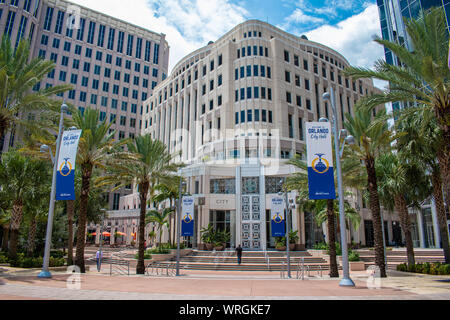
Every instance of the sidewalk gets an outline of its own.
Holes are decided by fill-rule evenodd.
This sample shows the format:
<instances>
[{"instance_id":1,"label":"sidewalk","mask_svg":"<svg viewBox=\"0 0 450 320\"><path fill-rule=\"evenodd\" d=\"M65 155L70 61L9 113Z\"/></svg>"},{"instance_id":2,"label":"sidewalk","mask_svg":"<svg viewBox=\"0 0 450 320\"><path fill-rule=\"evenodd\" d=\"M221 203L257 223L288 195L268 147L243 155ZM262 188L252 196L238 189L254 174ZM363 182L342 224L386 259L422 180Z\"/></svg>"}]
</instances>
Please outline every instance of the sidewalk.
<instances>
[{"instance_id":1,"label":"sidewalk","mask_svg":"<svg viewBox=\"0 0 450 320\"><path fill-rule=\"evenodd\" d=\"M320 300L324 299L333 300L395 300L450 299L450 283L437 281L441 280L448 281L450 277L415 276L394 274L387 279L382 279L382 289L368 289L366 284L367 276L365 272L355 273L351 275L356 284L356 288L347 288L339 287L339 281L328 277L318 278L313 277L304 281L296 279L293 273L293 279L280 279L280 274L276 272L269 273L265 272L256 273L252 272L219 272L183 271L182 276L176 278L141 276L110 276L105 273L98 274L96 270L80 276L81 282L81 290L67 289L67 279L73 275L53 271L53 279L37 279L38 271L19 274L14 272L0 273L0 300L40 299L63 300Z\"/></svg>"}]
</instances>

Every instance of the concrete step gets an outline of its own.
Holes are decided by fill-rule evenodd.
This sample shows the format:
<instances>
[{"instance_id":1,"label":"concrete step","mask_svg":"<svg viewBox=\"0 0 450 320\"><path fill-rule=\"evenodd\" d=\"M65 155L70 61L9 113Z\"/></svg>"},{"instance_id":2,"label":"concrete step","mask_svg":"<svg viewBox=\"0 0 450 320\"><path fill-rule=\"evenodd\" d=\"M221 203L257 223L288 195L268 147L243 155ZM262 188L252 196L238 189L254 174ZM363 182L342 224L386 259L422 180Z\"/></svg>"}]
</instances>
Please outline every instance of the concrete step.
<instances>
[{"instance_id":1,"label":"concrete step","mask_svg":"<svg viewBox=\"0 0 450 320\"><path fill-rule=\"evenodd\" d=\"M235 251L195 251L190 255L195 256L225 256L236 255ZM254 252L256 251L244 251L242 256L255 257L264 257L266 256L265 252L260 251ZM307 257L312 255L305 251L291 251L290 254L291 256L302 257ZM273 251L269 251L268 250L267 255L271 257L281 257L286 256L286 252Z\"/></svg>"},{"instance_id":2,"label":"concrete step","mask_svg":"<svg viewBox=\"0 0 450 320\"><path fill-rule=\"evenodd\" d=\"M238 265L237 263L231 264L222 264L200 263L190 263L180 262L180 268L187 270L203 270L226 271L277 271L286 270L286 265L278 264L270 265L270 267L266 265L256 264L245 264ZM309 270L312 271L324 271L329 270L329 265L325 263L321 264L308 264ZM167 266L171 267L175 266L173 262L161 262L157 265L164 270ZM297 271L297 264L291 263L291 271Z\"/></svg>"}]
</instances>

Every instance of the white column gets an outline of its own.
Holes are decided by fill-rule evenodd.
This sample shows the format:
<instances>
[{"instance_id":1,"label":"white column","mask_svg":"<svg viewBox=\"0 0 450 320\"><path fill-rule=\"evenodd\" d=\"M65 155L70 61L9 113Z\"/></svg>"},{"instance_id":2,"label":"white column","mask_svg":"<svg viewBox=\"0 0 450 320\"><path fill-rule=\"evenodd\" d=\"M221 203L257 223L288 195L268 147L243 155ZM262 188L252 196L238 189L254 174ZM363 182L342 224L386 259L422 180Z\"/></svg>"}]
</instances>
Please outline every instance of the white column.
<instances>
[{"instance_id":1,"label":"white column","mask_svg":"<svg viewBox=\"0 0 450 320\"><path fill-rule=\"evenodd\" d=\"M110 244L113 245L115 244L115 236L114 236L116 231L116 227L114 225L112 228L111 226Z\"/></svg>"},{"instance_id":2,"label":"white column","mask_svg":"<svg viewBox=\"0 0 450 320\"><path fill-rule=\"evenodd\" d=\"M420 246L421 248L425 248L425 238L423 221L422 216L421 210L418 210L416 214L418 227L419 237L420 242Z\"/></svg>"},{"instance_id":3,"label":"white column","mask_svg":"<svg viewBox=\"0 0 450 320\"><path fill-rule=\"evenodd\" d=\"M438 222L436 205L433 197L431 204L431 208L432 218L434 233L435 247L437 248L441 248L441 242L439 228Z\"/></svg>"},{"instance_id":4,"label":"white column","mask_svg":"<svg viewBox=\"0 0 450 320\"><path fill-rule=\"evenodd\" d=\"M267 251L267 234L268 230L266 230L267 228L266 217L266 203L265 182L265 173L264 166L260 166L260 198L261 230L261 247L263 251Z\"/></svg>"},{"instance_id":5,"label":"white column","mask_svg":"<svg viewBox=\"0 0 450 320\"><path fill-rule=\"evenodd\" d=\"M242 237L241 239L242 233L241 227L242 223L242 208L241 199L242 201L241 192L241 167L237 165L236 170L236 178L235 176L236 182L236 243L237 245L241 244L242 246Z\"/></svg>"},{"instance_id":6,"label":"white column","mask_svg":"<svg viewBox=\"0 0 450 320\"><path fill-rule=\"evenodd\" d=\"M98 224L96 227L96 231L95 244L98 245L100 244L100 227Z\"/></svg>"}]
</instances>

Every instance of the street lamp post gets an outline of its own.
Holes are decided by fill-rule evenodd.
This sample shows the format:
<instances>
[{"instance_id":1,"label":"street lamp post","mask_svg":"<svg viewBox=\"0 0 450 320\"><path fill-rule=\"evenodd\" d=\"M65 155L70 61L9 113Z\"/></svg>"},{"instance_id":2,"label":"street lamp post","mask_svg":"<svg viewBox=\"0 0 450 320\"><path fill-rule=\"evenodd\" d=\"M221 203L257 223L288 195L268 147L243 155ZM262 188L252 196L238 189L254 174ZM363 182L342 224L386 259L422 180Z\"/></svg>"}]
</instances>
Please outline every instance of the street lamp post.
<instances>
[{"instance_id":1,"label":"street lamp post","mask_svg":"<svg viewBox=\"0 0 450 320\"><path fill-rule=\"evenodd\" d=\"M181 172L180 174L179 193L179 197L177 207L177 216L176 214L177 220L177 248L176 269L176 277L180 276L180 251L181 231L181 219L182 199L182 191L185 184L182 177Z\"/></svg>"},{"instance_id":2,"label":"street lamp post","mask_svg":"<svg viewBox=\"0 0 450 320\"><path fill-rule=\"evenodd\" d=\"M105 218L106 210L104 209L100 209L100 210L102 213L101 221L100 226L100 234L99 255L99 259L97 268L99 273L101 271L102 259L103 254L102 253L103 234L103 223Z\"/></svg>"},{"instance_id":3,"label":"street lamp post","mask_svg":"<svg viewBox=\"0 0 450 320\"><path fill-rule=\"evenodd\" d=\"M52 232L53 224L53 219L55 203L56 193L56 187L57 169L60 148L63 129L64 113L69 110L68 106L64 102L61 107L60 120L59 125L59 129L56 144L56 148L55 157L53 157L52 153L49 147L45 146L41 147L41 152L48 150L52 156L53 166L53 173L49 209L46 236L45 249L44 253L43 266L42 270L37 277L42 278L51 278L52 276L49 270L49 264L51 241Z\"/></svg>"},{"instance_id":4,"label":"street lamp post","mask_svg":"<svg viewBox=\"0 0 450 320\"><path fill-rule=\"evenodd\" d=\"M355 286L354 282L350 279L349 268L346 228L344 204L344 196L342 176L341 161L344 148L346 143L353 144L355 139L351 136L346 137L341 150L340 145L340 140L341 136L338 131L338 116L337 111L334 91L332 87L330 87L330 92L323 95L323 100L330 100L333 112L333 126L335 146L336 157L337 175L339 198L340 227L341 235L343 277L339 285L342 286L348 286L353 287ZM346 130L342 130L340 134L346 134ZM321 122L326 122L329 120L321 119Z\"/></svg>"}]
</instances>

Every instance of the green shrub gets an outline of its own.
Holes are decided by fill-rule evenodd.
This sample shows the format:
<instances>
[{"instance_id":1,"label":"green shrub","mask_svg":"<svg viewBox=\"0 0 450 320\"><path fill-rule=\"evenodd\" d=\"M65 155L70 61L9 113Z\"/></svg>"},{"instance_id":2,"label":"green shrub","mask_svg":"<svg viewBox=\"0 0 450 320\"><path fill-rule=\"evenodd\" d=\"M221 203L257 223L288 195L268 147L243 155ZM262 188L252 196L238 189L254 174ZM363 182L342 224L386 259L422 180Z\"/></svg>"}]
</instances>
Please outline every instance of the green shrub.
<instances>
[{"instance_id":1,"label":"green shrub","mask_svg":"<svg viewBox=\"0 0 450 320\"><path fill-rule=\"evenodd\" d=\"M59 250L57 251L51 251L50 256L56 258L63 258L65 254L64 253L64 252Z\"/></svg>"},{"instance_id":2,"label":"green shrub","mask_svg":"<svg viewBox=\"0 0 450 320\"><path fill-rule=\"evenodd\" d=\"M6 254L2 252L0 252L0 264L5 264L9 263L9 259L7 255L8 254Z\"/></svg>"},{"instance_id":3,"label":"green shrub","mask_svg":"<svg viewBox=\"0 0 450 320\"><path fill-rule=\"evenodd\" d=\"M416 271L416 265L408 265L407 267L407 271L413 273L417 272Z\"/></svg>"},{"instance_id":4,"label":"green shrub","mask_svg":"<svg viewBox=\"0 0 450 320\"><path fill-rule=\"evenodd\" d=\"M423 264L416 264L415 267L415 272L418 273L423 273L424 267L423 269Z\"/></svg>"},{"instance_id":5,"label":"green shrub","mask_svg":"<svg viewBox=\"0 0 450 320\"><path fill-rule=\"evenodd\" d=\"M350 250L348 259L349 259L350 262L358 262L360 261L360 257L358 253L354 251Z\"/></svg>"},{"instance_id":6,"label":"green shrub","mask_svg":"<svg viewBox=\"0 0 450 320\"><path fill-rule=\"evenodd\" d=\"M50 257L49 262L49 267L60 267L65 265L65 259L63 258L58 258ZM40 257L36 259L38 259L42 260L42 258Z\"/></svg>"},{"instance_id":7,"label":"green shrub","mask_svg":"<svg viewBox=\"0 0 450 320\"><path fill-rule=\"evenodd\" d=\"M429 262L426 262L423 264L422 273L427 274L431 273L430 272L430 270L431 266Z\"/></svg>"},{"instance_id":8,"label":"green shrub","mask_svg":"<svg viewBox=\"0 0 450 320\"><path fill-rule=\"evenodd\" d=\"M314 250L328 250L328 245L325 243L318 243L314 245Z\"/></svg>"},{"instance_id":9,"label":"green shrub","mask_svg":"<svg viewBox=\"0 0 450 320\"><path fill-rule=\"evenodd\" d=\"M407 266L407 264L401 264L397 266L397 271L408 272L435 275L450 275L450 264L443 264L439 262L434 263L424 262L426 263Z\"/></svg>"},{"instance_id":10,"label":"green shrub","mask_svg":"<svg viewBox=\"0 0 450 320\"><path fill-rule=\"evenodd\" d=\"M397 265L397 271L406 272L408 268L406 263L402 264Z\"/></svg>"},{"instance_id":11,"label":"green shrub","mask_svg":"<svg viewBox=\"0 0 450 320\"><path fill-rule=\"evenodd\" d=\"M150 260L152 257L150 251L151 250L147 250L144 254L144 259L146 260ZM135 255L135 259L137 260L139 259L139 255L137 252Z\"/></svg>"}]
</instances>

